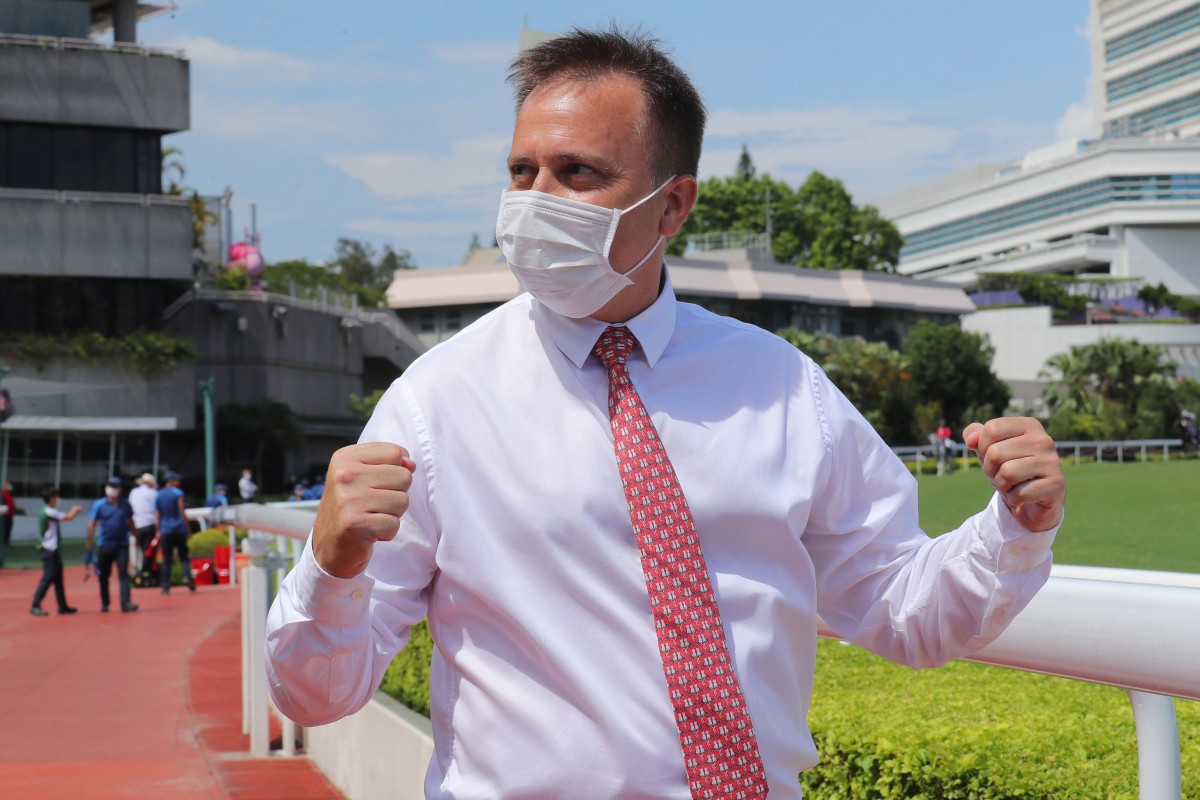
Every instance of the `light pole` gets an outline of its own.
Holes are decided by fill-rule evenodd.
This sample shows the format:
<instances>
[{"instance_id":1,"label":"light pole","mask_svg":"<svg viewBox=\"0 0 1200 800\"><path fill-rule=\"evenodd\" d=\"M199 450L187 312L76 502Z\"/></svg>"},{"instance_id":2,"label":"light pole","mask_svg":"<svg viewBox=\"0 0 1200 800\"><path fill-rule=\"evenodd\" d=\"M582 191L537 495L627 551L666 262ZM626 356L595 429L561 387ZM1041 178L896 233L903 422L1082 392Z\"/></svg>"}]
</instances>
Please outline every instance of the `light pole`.
<instances>
[{"instance_id":1,"label":"light pole","mask_svg":"<svg viewBox=\"0 0 1200 800\"><path fill-rule=\"evenodd\" d=\"M198 380L198 384L203 396L205 448L205 469L206 497L214 494L215 484L215 430L214 399L215 377Z\"/></svg>"}]
</instances>

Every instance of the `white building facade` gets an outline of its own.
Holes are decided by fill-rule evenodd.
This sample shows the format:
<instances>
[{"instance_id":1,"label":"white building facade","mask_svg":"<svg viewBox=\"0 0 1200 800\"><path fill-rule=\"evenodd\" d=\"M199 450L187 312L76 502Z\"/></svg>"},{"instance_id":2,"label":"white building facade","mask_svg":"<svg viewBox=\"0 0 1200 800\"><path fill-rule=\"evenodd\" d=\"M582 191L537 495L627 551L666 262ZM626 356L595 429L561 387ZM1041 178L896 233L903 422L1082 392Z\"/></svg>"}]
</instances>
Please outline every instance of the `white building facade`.
<instances>
[{"instance_id":1,"label":"white building facade","mask_svg":"<svg viewBox=\"0 0 1200 800\"><path fill-rule=\"evenodd\" d=\"M1044 273L1130 279L1127 291L1135 295L1138 286L1163 284L1176 295L1200 296L1200 3L1195 0L1092 0L1090 24L1092 66L1093 140L1069 140L1032 152L1008 164L982 165L902 192L878 203L882 213L892 219L906 238L897 272L914 278L946 281L974 290L983 273ZM1015 309L983 312L964 319L963 328L989 334L997 351L996 373L1013 385L1017 398L1032 403L1038 392L1036 376L1046 359L1068 348L1107 336L1165 345L1184 373L1200 378L1200 325L1090 325L1077 332L1054 331L1049 313L1033 315ZM1015 335L1012 323L1019 318L1023 335Z\"/></svg>"}]
</instances>

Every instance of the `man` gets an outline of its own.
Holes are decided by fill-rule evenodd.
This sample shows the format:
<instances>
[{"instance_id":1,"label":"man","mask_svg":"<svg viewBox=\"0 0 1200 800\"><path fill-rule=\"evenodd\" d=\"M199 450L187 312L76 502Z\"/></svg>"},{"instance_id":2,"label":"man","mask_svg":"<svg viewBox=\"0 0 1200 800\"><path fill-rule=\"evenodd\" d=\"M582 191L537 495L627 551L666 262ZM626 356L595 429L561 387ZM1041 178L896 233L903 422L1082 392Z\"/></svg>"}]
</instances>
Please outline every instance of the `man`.
<instances>
[{"instance_id":1,"label":"man","mask_svg":"<svg viewBox=\"0 0 1200 800\"><path fill-rule=\"evenodd\" d=\"M242 470L242 475L238 482L238 487L240 495L244 502L252 502L257 493L257 484L253 481L251 470L247 468Z\"/></svg>"},{"instance_id":2,"label":"man","mask_svg":"<svg viewBox=\"0 0 1200 800\"><path fill-rule=\"evenodd\" d=\"M206 502L206 506L213 509L222 507L228 505L228 499L226 493L226 486L221 483L215 484L213 493L209 495Z\"/></svg>"},{"instance_id":3,"label":"man","mask_svg":"<svg viewBox=\"0 0 1200 800\"><path fill-rule=\"evenodd\" d=\"M650 40L613 31L575 31L519 55L511 73L519 105L496 235L515 274L529 290L418 360L385 394L357 444L335 453L309 545L268 616L268 679L278 708L304 725L327 723L365 705L414 624L427 615L435 643L430 690L435 750L425 784L433 798L572 797L800 797L796 774L818 760L805 723L813 676L818 612L842 637L912 667L939 665L993 639L1047 578L1050 542L1063 514L1063 480L1051 442L1034 419L1004 419L968 426L964 434L997 492L986 509L946 536L931 540L917 528L915 480L810 359L771 333L676 302L662 255L695 203L705 110L689 80Z\"/></svg>"},{"instance_id":4,"label":"man","mask_svg":"<svg viewBox=\"0 0 1200 800\"><path fill-rule=\"evenodd\" d=\"M185 583L191 592L195 592L196 588L191 570L188 546L188 526L185 513L184 493L181 488L182 475L169 470L166 475L167 485L157 493L155 501L156 512L155 517L156 532L159 538L161 555L160 578L161 594L168 595L171 587L172 557L177 554Z\"/></svg>"},{"instance_id":5,"label":"man","mask_svg":"<svg viewBox=\"0 0 1200 800\"><path fill-rule=\"evenodd\" d=\"M133 519L136 530L137 545L138 549L136 571L142 576L154 573L156 564L146 562L145 555L155 535L155 498L158 490L156 477L147 471L136 481L137 485L130 493L129 502L133 510Z\"/></svg>"},{"instance_id":6,"label":"man","mask_svg":"<svg viewBox=\"0 0 1200 800\"><path fill-rule=\"evenodd\" d=\"M92 554L94 540L101 600L101 612L108 613L110 605L109 579L115 563L119 586L121 612L136 612L139 606L132 603L128 567L130 537L137 537L133 510L130 504L121 497L122 482L119 476L111 476L106 483L105 496L94 503L90 512L86 538L86 551ZM98 542L96 535L97 527L99 531Z\"/></svg>"},{"instance_id":7,"label":"man","mask_svg":"<svg viewBox=\"0 0 1200 800\"><path fill-rule=\"evenodd\" d=\"M61 553L61 523L72 520L83 510L78 504L65 513L57 509L59 495L57 487L49 487L42 492L45 505L38 515L39 539L39 552L43 567L43 572L32 599L30 614L35 616L44 617L50 615L40 606L49 588L54 587L59 614L76 614L77 609L69 605L66 598Z\"/></svg>"},{"instance_id":8,"label":"man","mask_svg":"<svg viewBox=\"0 0 1200 800\"><path fill-rule=\"evenodd\" d=\"M10 481L5 480L0 495L0 568L5 564L6 553L11 541L11 533L17 509L13 492L13 487Z\"/></svg>"}]
</instances>

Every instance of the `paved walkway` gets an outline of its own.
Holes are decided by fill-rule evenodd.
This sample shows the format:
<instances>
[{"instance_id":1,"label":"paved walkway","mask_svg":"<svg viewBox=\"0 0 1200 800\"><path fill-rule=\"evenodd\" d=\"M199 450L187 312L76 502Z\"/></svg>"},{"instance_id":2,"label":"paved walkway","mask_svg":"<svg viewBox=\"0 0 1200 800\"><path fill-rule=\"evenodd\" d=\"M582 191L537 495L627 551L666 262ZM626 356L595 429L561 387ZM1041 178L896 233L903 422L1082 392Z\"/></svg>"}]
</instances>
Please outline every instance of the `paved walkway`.
<instances>
[{"instance_id":1,"label":"paved walkway","mask_svg":"<svg viewBox=\"0 0 1200 800\"><path fill-rule=\"evenodd\" d=\"M120 614L114 580L114 613L102 614L95 577L85 583L82 565L66 567L67 600L80 610L75 616L58 616L52 591L42 606L52 615L41 619L27 613L40 570L0 569L0 795L9 800L56 798L140 798L270 800L342 797L305 758L250 759L248 737L241 734L240 597L237 587L203 585L194 595L178 587L165 597L156 589L133 589L134 601L142 607L137 613Z\"/></svg>"}]
</instances>

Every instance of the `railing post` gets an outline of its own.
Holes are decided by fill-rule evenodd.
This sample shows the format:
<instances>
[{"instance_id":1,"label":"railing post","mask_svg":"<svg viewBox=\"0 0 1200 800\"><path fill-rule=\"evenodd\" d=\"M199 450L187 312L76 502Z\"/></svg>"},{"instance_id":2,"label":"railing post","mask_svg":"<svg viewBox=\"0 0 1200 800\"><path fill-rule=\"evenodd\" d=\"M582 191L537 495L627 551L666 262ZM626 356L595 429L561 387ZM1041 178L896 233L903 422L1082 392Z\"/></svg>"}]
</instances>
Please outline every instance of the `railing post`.
<instances>
[{"instance_id":1,"label":"railing post","mask_svg":"<svg viewBox=\"0 0 1200 800\"><path fill-rule=\"evenodd\" d=\"M229 575L229 583L234 586L238 585L236 563L237 557L236 525L232 523L228 525L229 546L230 550Z\"/></svg>"},{"instance_id":2,"label":"railing post","mask_svg":"<svg viewBox=\"0 0 1200 800\"><path fill-rule=\"evenodd\" d=\"M244 679L244 686L248 689L247 694L251 757L269 757L270 751L268 716L268 695L265 668L265 631L269 577L267 561L267 541L249 535L243 542L243 550L249 558L249 565L246 571L243 594L243 619L248 628L244 641L245 652L244 667L249 670Z\"/></svg>"},{"instance_id":3,"label":"railing post","mask_svg":"<svg viewBox=\"0 0 1200 800\"><path fill-rule=\"evenodd\" d=\"M1173 698L1130 689L1127 693L1133 709L1138 746L1139 800L1181 800L1182 790L1180 745Z\"/></svg>"}]
</instances>

